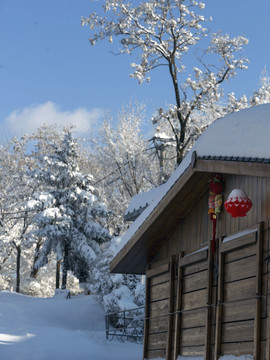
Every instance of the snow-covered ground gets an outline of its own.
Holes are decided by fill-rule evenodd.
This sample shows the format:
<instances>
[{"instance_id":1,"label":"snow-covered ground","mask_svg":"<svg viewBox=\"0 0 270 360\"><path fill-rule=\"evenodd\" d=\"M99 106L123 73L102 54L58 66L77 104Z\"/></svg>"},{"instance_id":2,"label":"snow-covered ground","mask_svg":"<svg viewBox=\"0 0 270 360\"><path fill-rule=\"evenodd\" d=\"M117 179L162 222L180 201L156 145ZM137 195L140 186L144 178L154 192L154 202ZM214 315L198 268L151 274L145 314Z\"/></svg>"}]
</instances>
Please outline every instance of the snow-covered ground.
<instances>
[{"instance_id":1,"label":"snow-covered ground","mask_svg":"<svg viewBox=\"0 0 270 360\"><path fill-rule=\"evenodd\" d=\"M53 298L35 298L4 291L0 291L0 360L7 360L126 360L137 360L142 358L142 346L131 343L123 343L115 341L106 341L105 336L105 331L104 312L96 302L92 296L82 296L73 297L69 300Z\"/></svg>"}]
</instances>

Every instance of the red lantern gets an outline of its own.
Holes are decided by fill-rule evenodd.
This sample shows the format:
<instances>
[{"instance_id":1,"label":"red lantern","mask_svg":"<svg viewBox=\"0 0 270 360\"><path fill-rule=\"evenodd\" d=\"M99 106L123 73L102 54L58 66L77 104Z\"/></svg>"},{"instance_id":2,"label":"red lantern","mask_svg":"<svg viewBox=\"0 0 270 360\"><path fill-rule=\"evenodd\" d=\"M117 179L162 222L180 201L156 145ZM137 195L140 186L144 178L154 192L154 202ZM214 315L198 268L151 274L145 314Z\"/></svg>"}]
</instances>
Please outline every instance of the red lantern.
<instances>
[{"instance_id":1,"label":"red lantern","mask_svg":"<svg viewBox=\"0 0 270 360\"><path fill-rule=\"evenodd\" d=\"M239 189L234 189L229 196L224 205L226 211L230 213L232 217L242 217L246 216L246 213L250 210L252 206L252 202L251 201L243 190Z\"/></svg>"}]
</instances>

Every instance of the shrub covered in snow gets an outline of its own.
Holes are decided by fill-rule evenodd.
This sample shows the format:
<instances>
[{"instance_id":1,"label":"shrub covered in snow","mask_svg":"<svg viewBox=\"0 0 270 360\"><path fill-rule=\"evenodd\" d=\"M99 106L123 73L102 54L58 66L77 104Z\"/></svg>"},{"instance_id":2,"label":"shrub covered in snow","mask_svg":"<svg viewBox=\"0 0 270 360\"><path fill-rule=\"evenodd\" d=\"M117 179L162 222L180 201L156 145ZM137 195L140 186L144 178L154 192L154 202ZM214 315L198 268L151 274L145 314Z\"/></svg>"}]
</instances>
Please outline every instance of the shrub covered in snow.
<instances>
[{"instance_id":1,"label":"shrub covered in snow","mask_svg":"<svg viewBox=\"0 0 270 360\"><path fill-rule=\"evenodd\" d=\"M123 310L132 309L144 305L144 285L141 284L141 277L133 275L111 274L110 271L110 263L116 252L119 242L122 240L118 237L112 239L102 254L98 257L93 270L89 275L88 282L82 285L96 296L106 312L115 312Z\"/></svg>"}]
</instances>

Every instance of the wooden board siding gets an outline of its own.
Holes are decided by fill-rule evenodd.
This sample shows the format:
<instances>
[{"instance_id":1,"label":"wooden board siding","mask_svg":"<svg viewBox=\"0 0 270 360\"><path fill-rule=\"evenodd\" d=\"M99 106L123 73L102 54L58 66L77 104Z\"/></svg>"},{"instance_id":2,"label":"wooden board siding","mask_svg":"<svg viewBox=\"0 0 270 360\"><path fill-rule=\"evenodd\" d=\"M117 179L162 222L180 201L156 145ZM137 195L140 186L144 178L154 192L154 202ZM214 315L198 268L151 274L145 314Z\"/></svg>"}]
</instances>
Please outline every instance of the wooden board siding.
<instances>
[{"instance_id":1,"label":"wooden board siding","mask_svg":"<svg viewBox=\"0 0 270 360\"><path fill-rule=\"evenodd\" d=\"M239 355L238 348L245 342L246 348L252 350L254 360L260 360L261 321L262 281L262 244L263 240L261 235L262 230L260 225L255 233L253 228L244 235L240 232L230 239L230 241L220 239L219 254L218 306L217 310L216 323L215 360L216 360L222 355L230 354ZM241 307L243 304L250 309L245 314Z\"/></svg>"},{"instance_id":2,"label":"wooden board siding","mask_svg":"<svg viewBox=\"0 0 270 360\"><path fill-rule=\"evenodd\" d=\"M267 224L270 217L270 178L262 177L228 175L224 175L224 193L223 200L225 201L233 189L238 188L245 190L247 194L252 201L253 205L246 217L240 218L233 218L223 209L217 220L217 238L244 230L252 227L262 221ZM204 190L197 198L197 203L189 213L187 213L185 219L180 222L177 228L171 237L161 249L152 261L158 261L167 259L174 254L178 254L183 251L186 252L191 252L195 249L200 247L207 243L212 237L212 224L209 219L208 210L209 189L206 185Z\"/></svg>"},{"instance_id":3,"label":"wooden board siding","mask_svg":"<svg viewBox=\"0 0 270 360\"><path fill-rule=\"evenodd\" d=\"M211 318L208 312L209 308L208 303L212 295L209 286L209 264L208 249L203 249L193 254L190 254L184 257L180 255L177 262L172 256L170 263L157 263L146 271L148 300L147 307L147 322L146 326L147 338L144 345L144 356L149 359L160 358L171 360L177 358L179 353L185 356L194 354L195 353L202 355L210 352L210 344L206 335L210 331L211 323ZM194 341L196 344L196 349L194 349Z\"/></svg>"},{"instance_id":4,"label":"wooden board siding","mask_svg":"<svg viewBox=\"0 0 270 360\"><path fill-rule=\"evenodd\" d=\"M168 342L172 331L170 317L173 294L171 294L172 273L174 272L173 267L174 267L173 258L170 261L156 264L147 270L146 275L147 282L148 300L147 306L146 321L145 325L147 330L147 337L144 343L144 357L148 359L161 358L166 358L166 353L168 350Z\"/></svg>"},{"instance_id":5,"label":"wooden board siding","mask_svg":"<svg viewBox=\"0 0 270 360\"><path fill-rule=\"evenodd\" d=\"M193 253L180 253L176 268L172 271L172 262L152 264L152 268L147 271L149 284L149 295L148 345L145 354L146 359L160 358L170 360L176 360L178 355L187 356L202 356L207 360L217 360L221 355L232 354L238 356L244 354L253 354L255 360L262 359L270 360L269 352L270 346L269 338L268 301L268 283L270 279L268 275L268 267L270 247L268 240L268 223L255 226L245 233L239 231L227 241L222 237L214 255L211 252L211 243L208 249L204 248L199 249ZM219 269L218 283L216 277L217 273L216 265Z\"/></svg>"},{"instance_id":6,"label":"wooden board siding","mask_svg":"<svg viewBox=\"0 0 270 360\"><path fill-rule=\"evenodd\" d=\"M179 354L183 356L203 356L207 360L214 360L225 354L243 355L252 354L255 360L270 360L270 270L269 266L270 252L269 228L270 210L270 178L239 175L225 175L224 201L235 187L245 190L253 203L252 209L242 218L232 218L224 209L218 217L217 228L217 249L213 258L202 259L205 249L191 255L195 249L206 248L212 237L212 225L208 213L208 188L198 196L196 205L186 215L185 219L180 221L175 231L151 262L148 272L151 276L149 290L149 345L145 352L145 359L163 358L169 360L175 360ZM171 256L180 254L177 263L177 271L172 271L170 266ZM232 234L236 235L226 242L222 240ZM250 230L243 236L243 230ZM188 261L193 257L196 261L192 262ZM172 307L172 293L174 298Z\"/></svg>"},{"instance_id":7,"label":"wooden board siding","mask_svg":"<svg viewBox=\"0 0 270 360\"><path fill-rule=\"evenodd\" d=\"M194 346L196 343L196 354L203 356L207 353L206 335L208 324L207 325L208 295L208 249L204 249L202 250L186 256L179 259L179 267L182 268L182 290L180 295L181 297L181 301L180 316L181 320L178 332L178 336L175 337L177 353L173 354L176 359L178 354L185 356L192 356L195 350Z\"/></svg>"}]
</instances>

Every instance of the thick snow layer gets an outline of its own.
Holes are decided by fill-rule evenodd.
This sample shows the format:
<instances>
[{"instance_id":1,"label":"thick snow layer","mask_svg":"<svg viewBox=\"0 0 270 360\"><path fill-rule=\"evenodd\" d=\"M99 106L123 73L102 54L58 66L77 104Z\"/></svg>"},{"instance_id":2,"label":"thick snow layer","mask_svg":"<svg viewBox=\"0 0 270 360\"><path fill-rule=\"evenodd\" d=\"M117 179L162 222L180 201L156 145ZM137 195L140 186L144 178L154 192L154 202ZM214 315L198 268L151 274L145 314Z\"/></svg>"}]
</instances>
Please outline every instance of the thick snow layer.
<instances>
[{"instance_id":1,"label":"thick snow layer","mask_svg":"<svg viewBox=\"0 0 270 360\"><path fill-rule=\"evenodd\" d=\"M238 111L240 112L233 113L215 121L201 136L195 144L191 152L195 150L197 151L198 156L208 155L215 156L233 156L266 158L270 158L270 144L269 140L270 122L270 104L265 104Z\"/></svg>"},{"instance_id":2,"label":"thick snow layer","mask_svg":"<svg viewBox=\"0 0 270 360\"><path fill-rule=\"evenodd\" d=\"M100 360L136 360L142 358L142 346L130 343L112 342L105 340L105 324L103 311L91 296L81 296L73 297L69 300L58 298L47 298L45 299L29 297L8 292L0 291L0 360L73 360L77 359L82 360L87 360L91 359Z\"/></svg>"},{"instance_id":3,"label":"thick snow layer","mask_svg":"<svg viewBox=\"0 0 270 360\"><path fill-rule=\"evenodd\" d=\"M270 158L270 143L269 139L270 129L270 104L264 104L239 111L226 116L217 120L209 126L196 142L190 151L176 170L168 180L156 193L156 195L152 202L143 212L129 228L122 238L122 241L118 250L119 252L142 225L163 198L181 176L191 163L192 152L196 151L198 157L207 156L231 156L261 158Z\"/></svg>"},{"instance_id":4,"label":"thick snow layer","mask_svg":"<svg viewBox=\"0 0 270 360\"><path fill-rule=\"evenodd\" d=\"M133 196L126 211L125 210L125 215L139 209L144 207L147 206L152 203L152 202L158 195L161 190L163 185L162 185L157 188L153 189L143 193L137 194Z\"/></svg>"}]
</instances>

